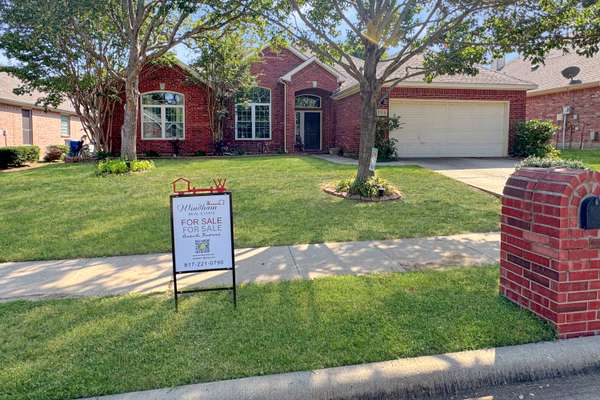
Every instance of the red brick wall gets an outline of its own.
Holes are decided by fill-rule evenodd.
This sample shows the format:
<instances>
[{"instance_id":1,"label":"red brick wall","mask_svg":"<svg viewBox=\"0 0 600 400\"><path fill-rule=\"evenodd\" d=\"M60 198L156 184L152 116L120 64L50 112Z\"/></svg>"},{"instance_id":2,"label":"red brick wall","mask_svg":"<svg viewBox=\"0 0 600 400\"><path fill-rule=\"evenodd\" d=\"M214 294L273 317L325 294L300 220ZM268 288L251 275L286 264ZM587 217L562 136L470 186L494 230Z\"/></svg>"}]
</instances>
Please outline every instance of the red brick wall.
<instances>
[{"instance_id":1,"label":"red brick wall","mask_svg":"<svg viewBox=\"0 0 600 400\"><path fill-rule=\"evenodd\" d=\"M160 84L164 83L164 91L173 91L184 95L185 113L185 139L181 141L180 150L182 154L192 154L198 150L202 150L208 153L213 151L212 141L213 142L207 110L206 88L201 85L195 85L190 83L185 72L180 67L158 66L148 66L143 71L140 78L139 89L141 93L161 90ZM147 151L154 151L164 154L173 154L173 147L170 140L142 140L141 135L141 116L138 112L137 143L137 152L141 154ZM123 109L124 101L116 105L113 117L113 128L112 132L114 152L120 152L121 134L121 127L123 123L124 114Z\"/></svg>"},{"instance_id":2,"label":"red brick wall","mask_svg":"<svg viewBox=\"0 0 600 400\"><path fill-rule=\"evenodd\" d=\"M526 119L526 91L517 91L469 89L410 88L397 87L392 90L390 98L438 99L459 100L508 101L510 105L509 126L509 152L514 136L517 123ZM341 146L346 150L354 153L358 152L360 125L360 95L356 94L339 100L336 112L336 145ZM382 108L388 108L387 100Z\"/></svg>"},{"instance_id":3,"label":"red brick wall","mask_svg":"<svg viewBox=\"0 0 600 400\"><path fill-rule=\"evenodd\" d=\"M562 338L600 334L600 242L598 229L584 230L579 228L579 207L583 198L589 195L600 195L600 173L582 170L525 168L515 172L507 182L502 200L501 235L501 265L500 290L505 297L552 323Z\"/></svg>"},{"instance_id":4,"label":"red brick wall","mask_svg":"<svg viewBox=\"0 0 600 400\"><path fill-rule=\"evenodd\" d=\"M574 91L527 97L527 119L535 119L550 120L561 126L561 122L556 120L556 115L562 113L563 106L568 105L573 106L574 113L578 115L578 119L574 120L570 116L568 120L568 128L566 132L566 144L570 142L574 148L579 148L580 142L583 137L584 147L593 147L600 146L600 142L591 140L591 132L600 132L600 88L588 88ZM556 135L555 140L562 140L562 136Z\"/></svg>"},{"instance_id":5,"label":"red brick wall","mask_svg":"<svg viewBox=\"0 0 600 400\"><path fill-rule=\"evenodd\" d=\"M284 112L284 86L279 82L279 78L304 61L287 49L282 49L276 53L268 48L262 52L260 61L252 66L251 71L256 77L258 86L271 89L271 140L261 140L257 141L251 140L235 140L235 116L233 107L232 105L230 115L225 124L225 141L232 142L250 152L255 152L259 144L266 143L271 151L283 150Z\"/></svg>"}]
</instances>

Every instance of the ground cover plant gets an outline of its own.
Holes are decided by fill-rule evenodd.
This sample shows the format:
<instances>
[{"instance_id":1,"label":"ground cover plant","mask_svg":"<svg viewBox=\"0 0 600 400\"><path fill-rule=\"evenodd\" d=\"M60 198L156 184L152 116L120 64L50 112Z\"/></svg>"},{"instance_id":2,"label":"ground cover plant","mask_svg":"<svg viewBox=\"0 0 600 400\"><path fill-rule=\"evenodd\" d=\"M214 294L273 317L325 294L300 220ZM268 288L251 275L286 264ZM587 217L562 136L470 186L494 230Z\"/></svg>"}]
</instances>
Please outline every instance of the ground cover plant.
<instances>
[{"instance_id":1,"label":"ground cover plant","mask_svg":"<svg viewBox=\"0 0 600 400\"><path fill-rule=\"evenodd\" d=\"M498 267L485 267L357 277L350 276L262 285L242 286L238 293L238 310L234 311L228 293L215 293L182 297L179 313L175 313L171 294L126 296L31 302L21 301L0 304L0 397L16 400L59 399L98 395L249 376L362 363L414 356L509 345L553 339L554 333L551 327L498 295Z\"/></svg>"},{"instance_id":2,"label":"ground cover plant","mask_svg":"<svg viewBox=\"0 0 600 400\"><path fill-rule=\"evenodd\" d=\"M561 151L561 158L565 159L574 160L579 160L581 161L590 168L596 170L600 170L600 149L575 150L565 149Z\"/></svg>"},{"instance_id":3,"label":"ground cover plant","mask_svg":"<svg viewBox=\"0 0 600 400\"><path fill-rule=\"evenodd\" d=\"M344 166L305 156L291 157L274 156L212 159L200 158L181 160L160 159L155 161L156 168L142 173L96 177L93 163L54 164L41 169L0 174L0 222L0 261L42 259L53 259L132 254L170 251L169 195L172 181L180 177L190 178L195 186L210 186L214 177L225 177L233 196L236 247L250 247L333 241L347 241L427 236L496 231L499 225L499 201L494 197L426 169L412 166L378 168L378 174L399 189L403 196L403 201L372 204L353 202L324 193L321 189L322 184L348 178L356 169L352 166Z\"/></svg>"}]
</instances>

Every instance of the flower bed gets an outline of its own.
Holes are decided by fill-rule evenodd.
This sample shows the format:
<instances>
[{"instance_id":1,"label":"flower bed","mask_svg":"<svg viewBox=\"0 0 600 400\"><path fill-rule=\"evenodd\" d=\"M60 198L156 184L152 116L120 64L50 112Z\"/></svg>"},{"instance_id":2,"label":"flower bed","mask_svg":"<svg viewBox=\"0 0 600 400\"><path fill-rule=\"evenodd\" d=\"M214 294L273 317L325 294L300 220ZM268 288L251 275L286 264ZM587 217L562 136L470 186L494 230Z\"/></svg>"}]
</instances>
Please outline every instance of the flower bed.
<instances>
[{"instance_id":1,"label":"flower bed","mask_svg":"<svg viewBox=\"0 0 600 400\"><path fill-rule=\"evenodd\" d=\"M399 200L403 197L398 189L385 180L376 176L372 177L366 181L360 184L356 184L354 176L335 183L326 184L322 186L322 190L327 193L339 197L361 201L375 202Z\"/></svg>"}]
</instances>

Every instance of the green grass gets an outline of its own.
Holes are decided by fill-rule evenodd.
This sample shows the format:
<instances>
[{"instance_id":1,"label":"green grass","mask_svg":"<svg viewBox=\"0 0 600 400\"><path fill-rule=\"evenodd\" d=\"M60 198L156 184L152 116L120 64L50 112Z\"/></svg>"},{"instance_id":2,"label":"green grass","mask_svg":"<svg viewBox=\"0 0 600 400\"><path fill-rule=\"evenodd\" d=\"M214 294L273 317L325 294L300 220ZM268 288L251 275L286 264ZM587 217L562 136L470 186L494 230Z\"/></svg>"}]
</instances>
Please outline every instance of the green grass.
<instances>
[{"instance_id":1,"label":"green grass","mask_svg":"<svg viewBox=\"0 0 600 400\"><path fill-rule=\"evenodd\" d=\"M571 159L580 160L584 162L587 166L595 170L600 170L600 149L578 150L567 150L561 150L561 157L567 159Z\"/></svg>"},{"instance_id":2,"label":"green grass","mask_svg":"<svg viewBox=\"0 0 600 400\"><path fill-rule=\"evenodd\" d=\"M487 267L354 277L350 276L262 285L241 286L238 309L234 311L227 293L196 294L182 298L179 313L175 313L172 299L166 295L144 296L140 295L31 302L21 301L0 304L0 398L21 399L59 399L98 395L249 376L362 363L406 357L517 344L554 339L552 327L498 296L498 267Z\"/></svg>"},{"instance_id":3,"label":"green grass","mask_svg":"<svg viewBox=\"0 0 600 400\"><path fill-rule=\"evenodd\" d=\"M379 174L399 187L406 199L400 202L362 203L341 199L324 193L319 189L322 183L349 177L356 167L337 165L311 157L245 157L240 158L187 160L157 160L155 169L140 175L96 177L93 164L59 164L31 170L0 174L0 261L71 258L170 251L169 202L170 182L179 177L189 177L197 187L209 185L212 177L226 177L233 194L236 247L248 247L334 241L346 241L418 237L498 230L499 220L499 200L446 177L418 167L388 167L379 169Z\"/></svg>"}]
</instances>

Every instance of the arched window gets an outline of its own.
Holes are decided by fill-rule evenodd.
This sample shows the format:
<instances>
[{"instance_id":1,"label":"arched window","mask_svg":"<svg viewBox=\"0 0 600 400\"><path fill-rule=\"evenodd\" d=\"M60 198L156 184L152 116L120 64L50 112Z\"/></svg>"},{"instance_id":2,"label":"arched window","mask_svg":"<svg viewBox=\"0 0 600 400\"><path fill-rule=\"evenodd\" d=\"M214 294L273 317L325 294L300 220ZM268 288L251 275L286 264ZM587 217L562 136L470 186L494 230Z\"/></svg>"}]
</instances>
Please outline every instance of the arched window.
<instances>
[{"instance_id":1,"label":"arched window","mask_svg":"<svg viewBox=\"0 0 600 400\"><path fill-rule=\"evenodd\" d=\"M268 88L254 87L247 91L239 93L236 99L235 122L236 139L241 140L252 140L256 139L260 140L271 139L271 92Z\"/></svg>"},{"instance_id":2,"label":"arched window","mask_svg":"<svg viewBox=\"0 0 600 400\"><path fill-rule=\"evenodd\" d=\"M321 108L321 97L314 95L304 94L306 95L297 95L295 99L295 104L296 108L307 108L314 109Z\"/></svg>"},{"instance_id":3,"label":"arched window","mask_svg":"<svg viewBox=\"0 0 600 400\"><path fill-rule=\"evenodd\" d=\"M160 139L184 139L184 95L172 92L151 92L142 94L142 138L147 140Z\"/></svg>"}]
</instances>

